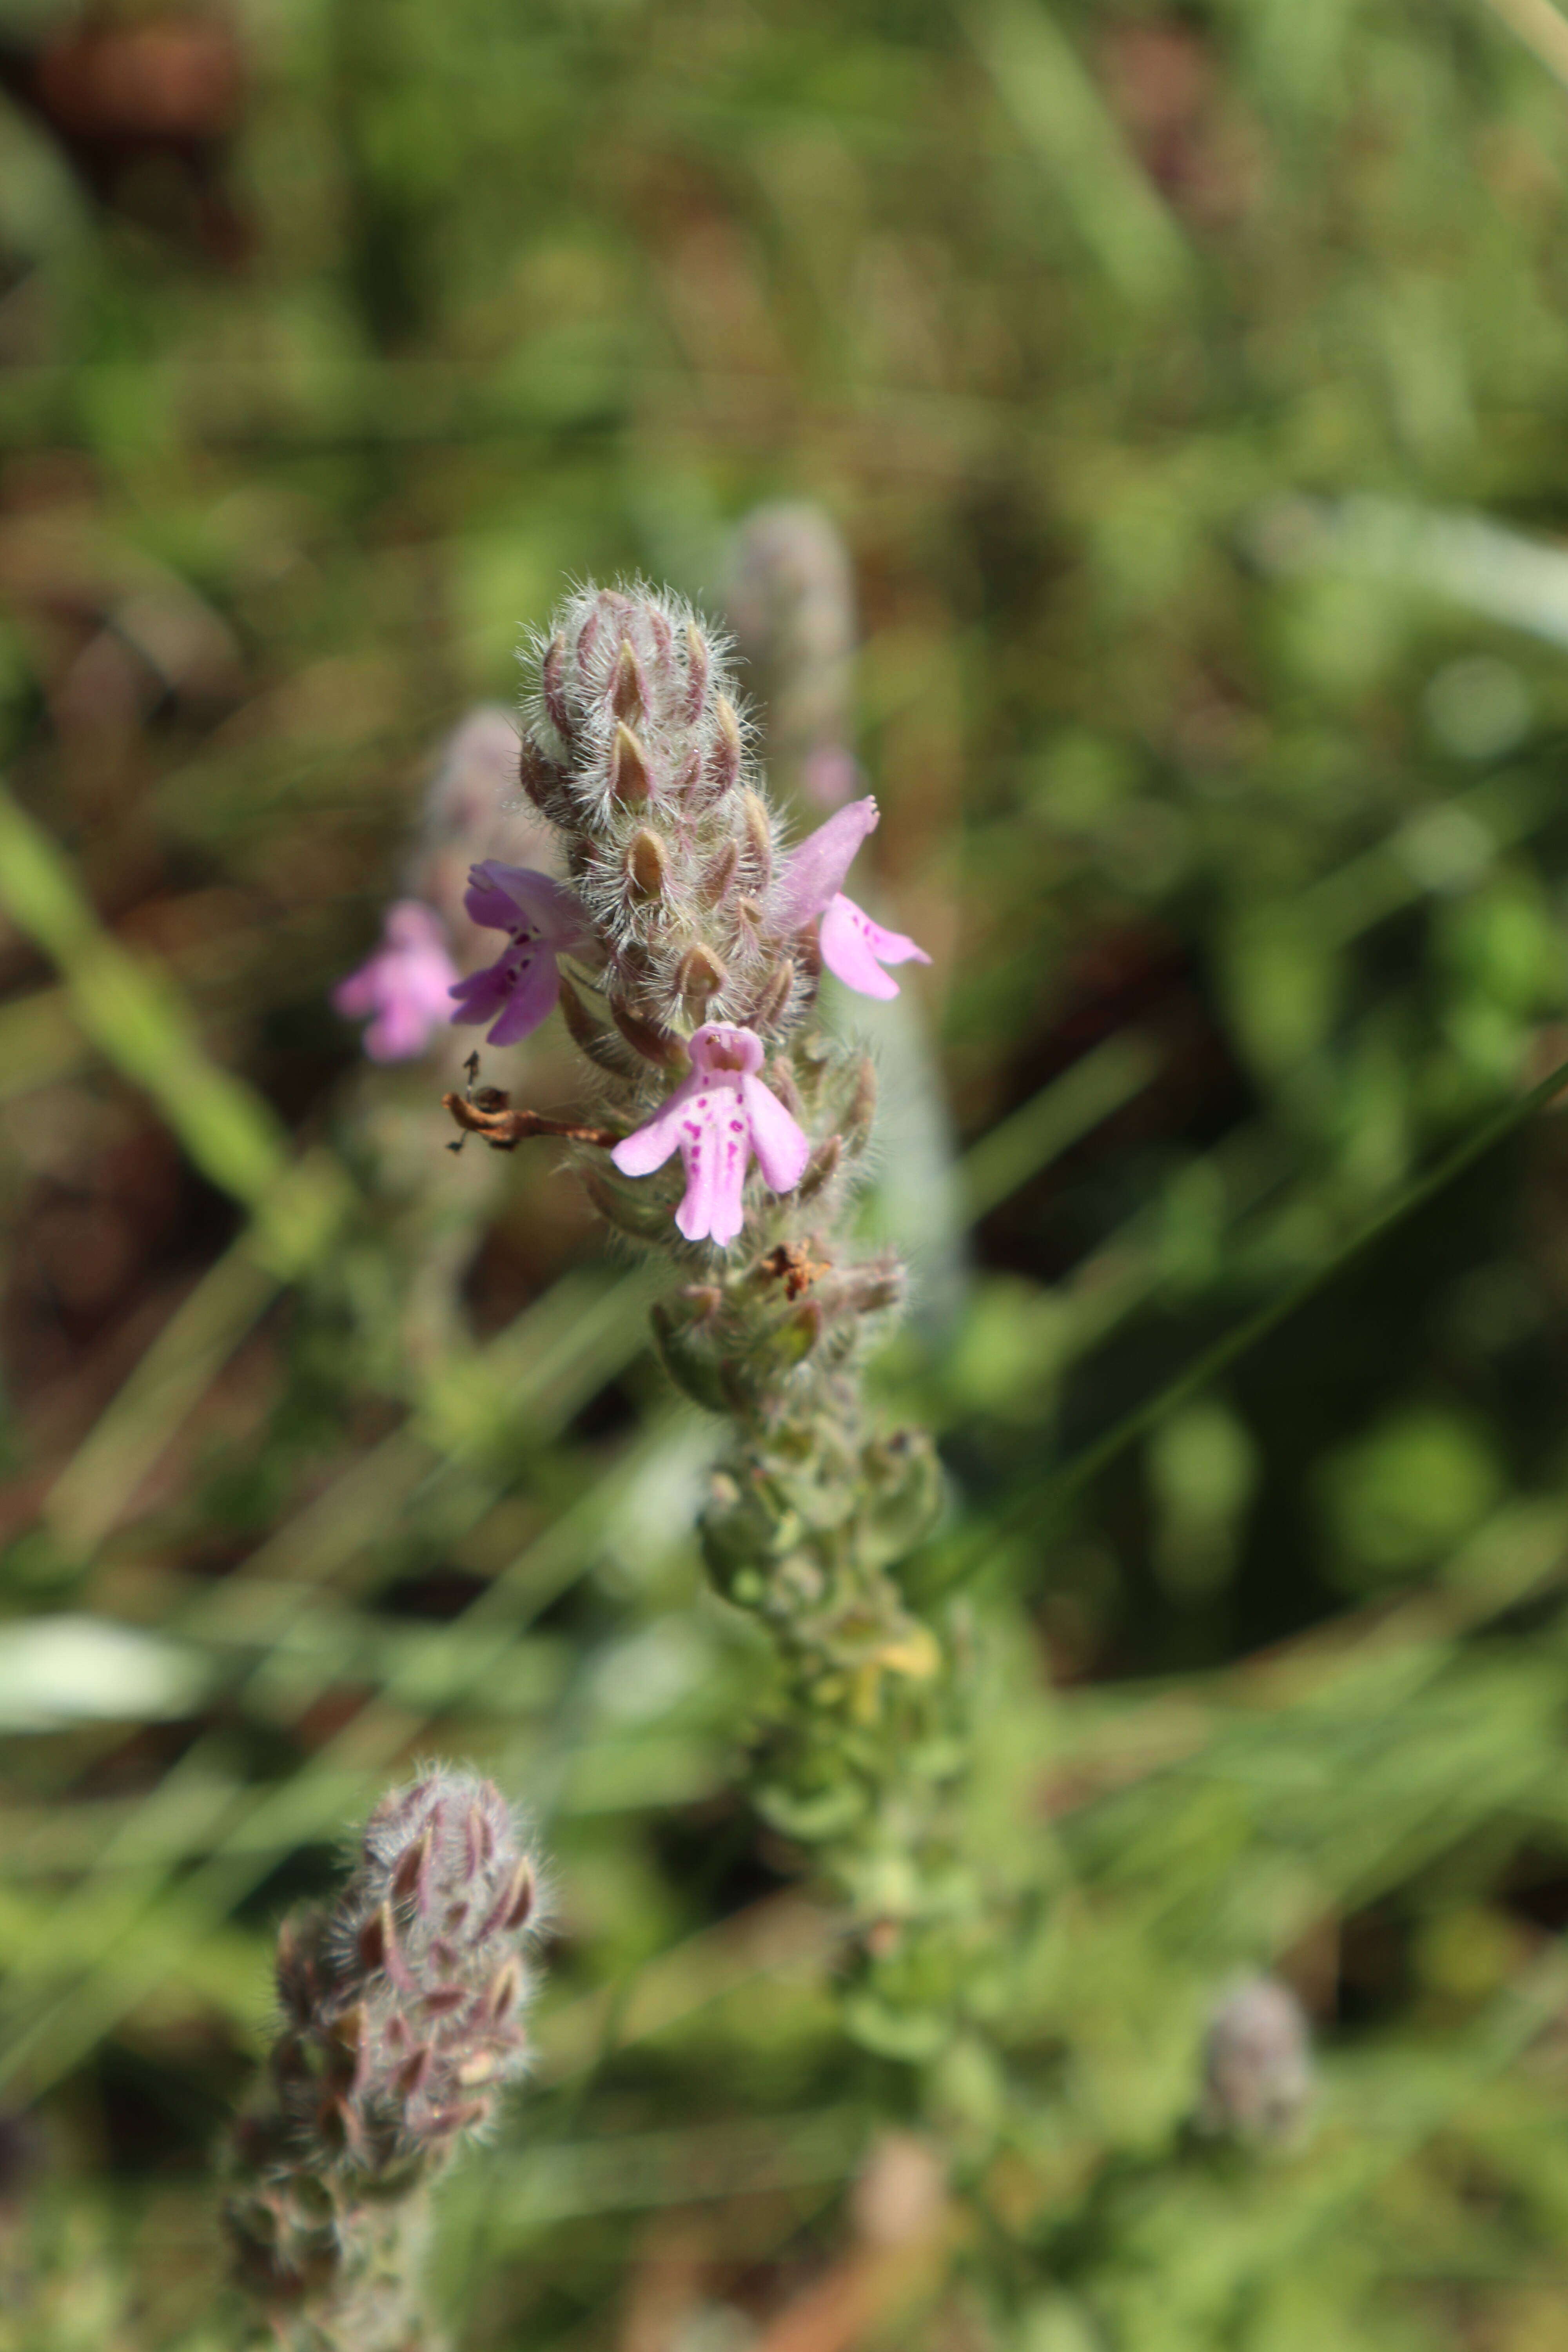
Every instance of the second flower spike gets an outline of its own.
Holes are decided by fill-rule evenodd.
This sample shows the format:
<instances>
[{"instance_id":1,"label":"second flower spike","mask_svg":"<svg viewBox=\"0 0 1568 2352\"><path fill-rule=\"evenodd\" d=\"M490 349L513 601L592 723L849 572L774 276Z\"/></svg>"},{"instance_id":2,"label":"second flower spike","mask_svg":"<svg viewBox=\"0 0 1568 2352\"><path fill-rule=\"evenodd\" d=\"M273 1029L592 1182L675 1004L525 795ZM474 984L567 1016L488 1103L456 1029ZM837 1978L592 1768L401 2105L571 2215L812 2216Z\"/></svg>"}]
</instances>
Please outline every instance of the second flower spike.
<instances>
[{"instance_id":1,"label":"second flower spike","mask_svg":"<svg viewBox=\"0 0 1568 2352\"><path fill-rule=\"evenodd\" d=\"M710 1240L722 1248L740 1235L743 1223L742 1189L752 1153L768 1188L780 1194L795 1188L805 1171L811 1146L796 1120L761 1079L764 1053L761 1040L749 1029L708 1024L690 1038L692 1074L673 1092L651 1119L615 1148L612 1158L623 1175L647 1176L664 1165L679 1148L687 1176L686 1193L676 1213L676 1224L689 1241Z\"/></svg>"}]
</instances>

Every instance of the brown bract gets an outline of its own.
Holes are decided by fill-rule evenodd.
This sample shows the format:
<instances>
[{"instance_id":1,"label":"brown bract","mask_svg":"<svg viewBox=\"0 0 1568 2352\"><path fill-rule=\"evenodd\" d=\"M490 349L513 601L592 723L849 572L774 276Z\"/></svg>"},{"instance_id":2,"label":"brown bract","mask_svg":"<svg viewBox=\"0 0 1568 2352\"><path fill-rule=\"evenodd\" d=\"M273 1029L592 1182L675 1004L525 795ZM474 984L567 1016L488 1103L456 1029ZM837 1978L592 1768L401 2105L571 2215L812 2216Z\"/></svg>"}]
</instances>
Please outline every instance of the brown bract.
<instances>
[{"instance_id":1,"label":"brown bract","mask_svg":"<svg viewBox=\"0 0 1568 2352\"><path fill-rule=\"evenodd\" d=\"M531 1109L511 1108L504 1090L488 1087L470 1095L447 1092L441 1097L443 1105L463 1133L448 1149L459 1151L468 1133L479 1134L494 1150L512 1150L521 1140L538 1136L551 1136L607 1149L621 1139L617 1129L554 1119Z\"/></svg>"}]
</instances>

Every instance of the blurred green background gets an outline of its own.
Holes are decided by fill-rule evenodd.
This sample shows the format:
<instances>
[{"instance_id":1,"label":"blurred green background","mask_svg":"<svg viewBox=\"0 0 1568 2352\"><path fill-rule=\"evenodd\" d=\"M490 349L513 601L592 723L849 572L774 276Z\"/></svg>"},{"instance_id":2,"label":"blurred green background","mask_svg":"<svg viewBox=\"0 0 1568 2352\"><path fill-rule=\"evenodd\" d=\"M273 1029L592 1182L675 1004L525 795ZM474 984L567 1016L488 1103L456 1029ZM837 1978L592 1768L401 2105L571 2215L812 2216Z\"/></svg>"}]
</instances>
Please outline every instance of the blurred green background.
<instances>
[{"instance_id":1,"label":"blurred green background","mask_svg":"<svg viewBox=\"0 0 1568 2352\"><path fill-rule=\"evenodd\" d=\"M471 1758L534 1809L556 1863L557 1917L534 2085L447 2192L437 2267L465 2346L567 2352L1547 2352L1568 2338L1568 1147L1526 1097L1568 1054L1568 29L1546 0L883 0L257 1L76 8L0 7L0 1190L6 1235L0 1734L0 2345L7 2352L213 2352L241 2338L219 2292L212 2151L266 2040L270 1938L286 1903L330 1884L343 1831L412 1755ZM912 1255L917 1310L878 1375L889 1409L937 1426L953 1499L924 1579L963 1587L988 1680L976 1832L1025 1941L973 1986L977 2020L918 2074L847 2039L833 2001L834 1936L795 1851L733 1793L764 1665L702 1588L691 1530L718 1433L673 1400L643 1348L649 1275L602 1252L584 1202L547 1155L446 1157L437 1065L369 1071L327 995L373 940L443 739L476 702L510 699L516 641L574 577L638 571L721 610L741 519L772 499L814 499L844 535L861 614L853 746L881 801L877 901L935 956L899 1005L854 1014L881 1057L889 1139L867 1215ZM1199 2042L1217 1986L1262 1966L1290 1981L1314 2018L1321 2074L1311 2126L1287 2150L1239 2151L1194 2133ZM889 2286L885 2203L925 2147L946 2168ZM571 1058L542 1041L505 1077L567 1108Z\"/></svg>"}]
</instances>

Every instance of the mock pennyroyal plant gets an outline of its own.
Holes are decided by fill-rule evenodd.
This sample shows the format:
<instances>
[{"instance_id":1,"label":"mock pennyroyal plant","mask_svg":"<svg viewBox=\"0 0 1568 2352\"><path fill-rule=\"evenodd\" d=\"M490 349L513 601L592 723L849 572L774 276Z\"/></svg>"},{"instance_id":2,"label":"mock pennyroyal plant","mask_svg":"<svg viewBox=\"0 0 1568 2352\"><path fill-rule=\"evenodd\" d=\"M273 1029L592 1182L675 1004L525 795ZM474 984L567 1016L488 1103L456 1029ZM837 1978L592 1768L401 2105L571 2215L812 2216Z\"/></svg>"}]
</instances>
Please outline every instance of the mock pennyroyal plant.
<instances>
[{"instance_id":1,"label":"mock pennyroyal plant","mask_svg":"<svg viewBox=\"0 0 1568 2352\"><path fill-rule=\"evenodd\" d=\"M417 898L395 901L384 914L382 942L367 960L338 985L332 995L333 1008L345 1018L368 1020L363 1041L365 1053L375 1061L412 1059L425 1053L433 1034L450 1019L450 991L457 975L439 916Z\"/></svg>"},{"instance_id":2,"label":"mock pennyroyal plant","mask_svg":"<svg viewBox=\"0 0 1568 2352\"><path fill-rule=\"evenodd\" d=\"M532 1033L554 1009L560 995L559 955L585 940L582 910L569 890L542 874L491 859L474 866L464 903L469 918L479 929L503 930L509 943L493 963L454 983L447 992L458 1008L449 1015L455 1023L478 1024L494 1019L486 1041L498 1046L517 1043Z\"/></svg>"},{"instance_id":3,"label":"mock pennyroyal plant","mask_svg":"<svg viewBox=\"0 0 1568 2352\"><path fill-rule=\"evenodd\" d=\"M463 992L472 1015L530 1026L551 988L591 1077L590 1125L516 1108L491 1084L447 1097L459 1126L505 1150L540 1133L571 1134L590 1197L619 1233L666 1254L679 1272L652 1319L664 1363L687 1393L731 1419L734 1443L703 1523L708 1561L723 1593L772 1632L783 1670L777 1715L757 1762L758 1802L776 1829L817 1846L860 1931L861 1977L847 2012L861 2037L888 2051L933 2047L929 2011L963 2000L966 1962L951 1926L950 1785L965 1750L952 1730L959 1687L949 1653L907 1607L889 1570L929 1525L940 1494L932 1452L920 1432L881 1433L866 1412L859 1370L869 1343L900 1305L905 1277L896 1257L861 1253L853 1239L853 1189L872 1128L877 1089L871 1058L817 1018L823 967L873 997L897 993L885 964L927 959L913 940L874 926L841 887L879 814L866 795L788 849L733 692L726 643L676 598L639 586L574 593L531 648L521 759L522 790L554 829L581 930L547 935L543 910L511 893L481 918L513 935L506 956ZM527 915L529 971L511 961L522 940L514 908Z\"/></svg>"}]
</instances>

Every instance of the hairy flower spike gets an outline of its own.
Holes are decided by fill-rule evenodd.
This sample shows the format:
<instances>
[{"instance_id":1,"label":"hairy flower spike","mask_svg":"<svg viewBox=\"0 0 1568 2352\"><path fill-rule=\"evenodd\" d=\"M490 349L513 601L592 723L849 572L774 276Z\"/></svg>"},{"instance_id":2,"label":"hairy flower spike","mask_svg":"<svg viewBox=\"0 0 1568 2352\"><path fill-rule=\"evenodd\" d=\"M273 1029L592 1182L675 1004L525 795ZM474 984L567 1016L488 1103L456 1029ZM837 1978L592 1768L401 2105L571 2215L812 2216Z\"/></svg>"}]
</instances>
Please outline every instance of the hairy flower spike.
<instances>
[{"instance_id":1,"label":"hairy flower spike","mask_svg":"<svg viewBox=\"0 0 1568 2352\"><path fill-rule=\"evenodd\" d=\"M489 991L525 1021L552 985L604 1104L605 1127L581 1129L584 1186L607 1223L638 1245L703 1252L700 1271L652 1310L658 1352L677 1385L733 1425L732 1474L717 1480L703 1534L712 1574L735 1604L754 1611L774 1639L789 1699L758 1768L765 1814L790 1836L834 1847L828 1874L854 1905L866 1971L877 1969L890 1922L860 1912L929 1853L933 1887L942 1880L942 1776L906 1769L909 1758L943 1752L958 1678L933 1631L912 1618L889 1570L933 1522L941 1478L926 1441L869 1425L858 1377L867 1339L899 1308L905 1283L896 1259L858 1256L850 1239L853 1180L871 1131L876 1087L870 1058L814 1020L823 970L872 997L897 993L888 968L923 956L916 943L875 924L843 891L852 860L879 819L865 795L788 850L757 759L755 721L740 708L727 644L675 597L640 585L575 593L532 648L537 685L524 709L530 792L555 824L581 929L568 942L546 940L538 917L516 935ZM400 1966L425 1965L395 2056L420 2080L437 2139L471 2094L490 2096L489 2048L515 2013L515 1978L503 1960L478 1985L437 1947L516 1930L534 1901L531 1874L476 1861L483 1839L454 1813L434 1832L437 1856L457 1837L483 1881L449 1901L434 1860L430 1906L404 1906L393 1924ZM401 1845L422 1835L433 1793L397 1817ZM939 1948L903 1971L911 1989L948 1966ZM893 1940L914 1948L921 1922L900 1915ZM893 2047L898 2021L865 2029ZM570 978L552 977L556 950L571 958Z\"/></svg>"},{"instance_id":2,"label":"hairy flower spike","mask_svg":"<svg viewBox=\"0 0 1568 2352\"><path fill-rule=\"evenodd\" d=\"M494 1784L437 1766L381 1802L366 1826L359 1863L333 1907L285 1924L278 1958L294 2027L274 2053L272 2098L237 2127L226 2217L239 2277L269 2308L281 2342L360 2352L393 2352L419 2337L420 2198L461 2137L489 2116L490 2099L468 2096L479 2084L500 2085L521 2071L527 2051L518 2015L529 1994L528 1975L517 1939L529 1919L538 1873Z\"/></svg>"}]
</instances>

